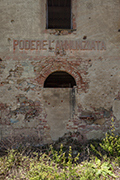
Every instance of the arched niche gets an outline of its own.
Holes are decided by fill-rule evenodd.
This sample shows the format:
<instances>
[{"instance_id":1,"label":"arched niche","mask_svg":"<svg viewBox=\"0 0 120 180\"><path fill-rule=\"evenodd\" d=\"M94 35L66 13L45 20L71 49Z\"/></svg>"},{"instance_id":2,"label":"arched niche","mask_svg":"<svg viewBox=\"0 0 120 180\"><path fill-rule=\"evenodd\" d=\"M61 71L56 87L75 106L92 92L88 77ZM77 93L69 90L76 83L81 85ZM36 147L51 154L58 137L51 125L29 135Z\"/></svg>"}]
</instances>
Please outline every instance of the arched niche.
<instances>
[{"instance_id":1,"label":"arched niche","mask_svg":"<svg viewBox=\"0 0 120 180\"><path fill-rule=\"evenodd\" d=\"M73 88L73 86L76 86L76 82L74 78L68 73L64 71L56 71L52 73L51 73L46 79L44 83L44 88Z\"/></svg>"}]
</instances>

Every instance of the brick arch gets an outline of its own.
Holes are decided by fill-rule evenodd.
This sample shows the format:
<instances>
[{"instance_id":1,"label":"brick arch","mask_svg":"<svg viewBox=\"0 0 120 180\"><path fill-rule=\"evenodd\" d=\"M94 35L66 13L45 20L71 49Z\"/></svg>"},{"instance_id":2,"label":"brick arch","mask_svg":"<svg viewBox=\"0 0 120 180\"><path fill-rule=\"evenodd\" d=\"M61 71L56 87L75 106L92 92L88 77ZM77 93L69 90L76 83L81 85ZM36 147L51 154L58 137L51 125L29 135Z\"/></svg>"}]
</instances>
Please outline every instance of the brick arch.
<instances>
[{"instance_id":1,"label":"brick arch","mask_svg":"<svg viewBox=\"0 0 120 180\"><path fill-rule=\"evenodd\" d=\"M50 60L49 59L49 64L47 60L45 63L45 60L43 64L40 63L39 66L42 66L42 69L38 74L36 79L38 83L39 83L41 87L44 87L44 83L48 76L54 72L57 71L63 71L69 74L74 78L76 82L76 86L79 88L81 88L82 84L84 84L83 80L80 74L80 73L77 68L78 67L78 63L77 65L72 65L74 64L68 63L66 60L62 61L52 60L54 59Z\"/></svg>"}]
</instances>

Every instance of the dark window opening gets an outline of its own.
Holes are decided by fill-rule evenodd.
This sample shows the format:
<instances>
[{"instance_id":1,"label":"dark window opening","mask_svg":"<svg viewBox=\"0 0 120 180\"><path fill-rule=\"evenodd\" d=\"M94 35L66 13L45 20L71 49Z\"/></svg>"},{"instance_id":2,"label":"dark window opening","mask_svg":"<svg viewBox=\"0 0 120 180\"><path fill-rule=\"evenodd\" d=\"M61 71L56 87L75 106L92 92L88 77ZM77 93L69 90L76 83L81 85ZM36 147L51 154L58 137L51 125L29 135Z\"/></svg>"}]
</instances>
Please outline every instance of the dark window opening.
<instances>
[{"instance_id":1,"label":"dark window opening","mask_svg":"<svg viewBox=\"0 0 120 180\"><path fill-rule=\"evenodd\" d=\"M71 0L48 0L47 3L47 29L71 29Z\"/></svg>"},{"instance_id":2,"label":"dark window opening","mask_svg":"<svg viewBox=\"0 0 120 180\"><path fill-rule=\"evenodd\" d=\"M74 88L72 87L77 85L76 84L75 80L71 75L66 72L62 71L57 71L55 72L54 72L48 76L44 83L44 88Z\"/></svg>"}]
</instances>

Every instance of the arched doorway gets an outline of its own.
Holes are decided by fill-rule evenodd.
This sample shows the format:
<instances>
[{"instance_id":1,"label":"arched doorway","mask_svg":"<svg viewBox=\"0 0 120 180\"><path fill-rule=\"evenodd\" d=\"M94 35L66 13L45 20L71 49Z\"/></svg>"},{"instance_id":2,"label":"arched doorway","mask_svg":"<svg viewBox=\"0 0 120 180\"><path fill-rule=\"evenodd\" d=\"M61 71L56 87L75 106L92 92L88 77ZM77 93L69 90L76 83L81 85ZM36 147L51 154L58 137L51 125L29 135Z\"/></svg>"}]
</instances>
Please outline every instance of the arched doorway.
<instances>
[{"instance_id":1,"label":"arched doorway","mask_svg":"<svg viewBox=\"0 0 120 180\"><path fill-rule=\"evenodd\" d=\"M72 118L75 111L76 101L75 100L75 90L74 86L76 86L76 83L74 78L68 73L64 71L56 71L52 73L46 78L46 79L44 83L43 94L44 105L47 116L47 121L50 127L50 133L52 140L56 140L60 137L62 137L66 132L67 134L67 130L66 126L70 118L71 119Z\"/></svg>"},{"instance_id":2,"label":"arched doorway","mask_svg":"<svg viewBox=\"0 0 120 180\"><path fill-rule=\"evenodd\" d=\"M74 88L72 87L77 85L76 84L75 80L71 75L64 71L58 71L54 72L48 76L44 83L44 88Z\"/></svg>"}]
</instances>

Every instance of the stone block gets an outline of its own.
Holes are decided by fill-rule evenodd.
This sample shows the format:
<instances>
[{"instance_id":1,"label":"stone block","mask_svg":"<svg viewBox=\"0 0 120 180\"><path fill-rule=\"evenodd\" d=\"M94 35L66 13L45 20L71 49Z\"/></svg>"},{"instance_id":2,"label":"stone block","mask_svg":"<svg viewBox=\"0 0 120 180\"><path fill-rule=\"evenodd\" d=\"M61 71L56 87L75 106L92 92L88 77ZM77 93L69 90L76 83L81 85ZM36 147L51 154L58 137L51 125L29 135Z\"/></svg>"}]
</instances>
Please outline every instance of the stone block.
<instances>
[{"instance_id":1,"label":"stone block","mask_svg":"<svg viewBox=\"0 0 120 180\"><path fill-rule=\"evenodd\" d=\"M99 125L103 125L105 123L105 119L103 118L101 119L97 119L94 123L94 124Z\"/></svg>"},{"instance_id":2,"label":"stone block","mask_svg":"<svg viewBox=\"0 0 120 180\"><path fill-rule=\"evenodd\" d=\"M113 112L114 116L118 119L116 120L120 120L120 100L115 100L113 104Z\"/></svg>"},{"instance_id":3,"label":"stone block","mask_svg":"<svg viewBox=\"0 0 120 180\"><path fill-rule=\"evenodd\" d=\"M93 139L101 139L104 135L103 131L101 130L91 130L93 131L89 131L86 135L86 136L88 140Z\"/></svg>"}]
</instances>

